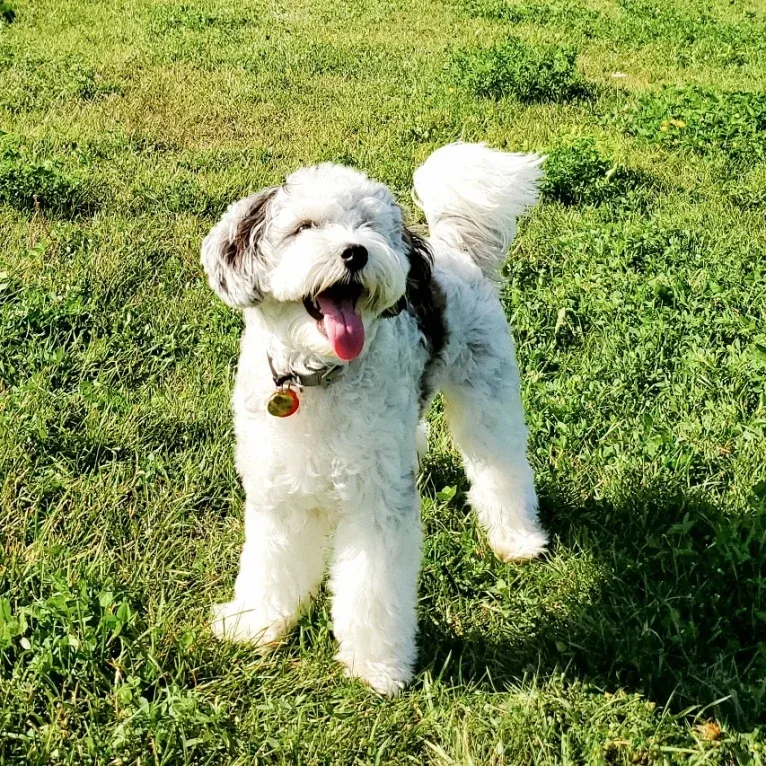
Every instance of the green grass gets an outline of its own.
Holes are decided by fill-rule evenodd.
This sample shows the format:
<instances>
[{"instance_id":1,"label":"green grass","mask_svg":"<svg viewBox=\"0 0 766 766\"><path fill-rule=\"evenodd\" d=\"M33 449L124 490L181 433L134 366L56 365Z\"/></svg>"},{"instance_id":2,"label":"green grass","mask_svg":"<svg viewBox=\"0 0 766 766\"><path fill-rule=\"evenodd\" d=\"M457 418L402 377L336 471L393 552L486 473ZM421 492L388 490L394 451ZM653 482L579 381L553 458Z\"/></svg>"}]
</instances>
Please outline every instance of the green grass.
<instances>
[{"instance_id":1,"label":"green grass","mask_svg":"<svg viewBox=\"0 0 766 766\"><path fill-rule=\"evenodd\" d=\"M454 58L454 74L457 81L462 81L474 95L498 99L511 96L523 103L566 101L585 94L586 88L576 69L576 51L572 48L560 48L556 46L528 46L513 37L509 37L500 44L489 48L460 52Z\"/></svg>"},{"instance_id":2,"label":"green grass","mask_svg":"<svg viewBox=\"0 0 766 766\"><path fill-rule=\"evenodd\" d=\"M0 2L0 763L49 764L308 763L567 764L764 763L766 706L766 97L766 10L754 0L524 2L477 0L227 2L210 0L68 3L58 0ZM322 596L281 650L267 657L212 641L205 624L207 605L230 597L242 533L242 498L233 467L229 398L241 324L207 289L197 264L200 240L230 200L280 179L298 165L330 159L355 165L388 182L407 206L412 169L438 145L461 138L550 155L543 203L525 224L507 265L503 300L514 325L544 521L554 540L548 558L523 566L503 566L492 557L465 505L466 481L435 406L433 440L422 479L425 544L420 593L420 656L416 681L402 697L385 701L343 675L335 663L327 601Z\"/></svg>"}]
</instances>

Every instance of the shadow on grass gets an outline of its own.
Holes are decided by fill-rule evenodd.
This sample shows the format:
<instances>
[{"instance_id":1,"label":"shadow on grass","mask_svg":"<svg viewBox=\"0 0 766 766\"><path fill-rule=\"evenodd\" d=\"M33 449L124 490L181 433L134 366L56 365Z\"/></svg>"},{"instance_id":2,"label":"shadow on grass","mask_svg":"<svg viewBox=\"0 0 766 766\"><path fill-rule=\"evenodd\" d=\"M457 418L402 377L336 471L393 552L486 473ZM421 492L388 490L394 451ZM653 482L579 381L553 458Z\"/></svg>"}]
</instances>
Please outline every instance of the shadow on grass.
<instances>
[{"instance_id":1,"label":"shadow on grass","mask_svg":"<svg viewBox=\"0 0 766 766\"><path fill-rule=\"evenodd\" d=\"M525 629L513 633L506 643L491 640L480 628L459 632L436 610L426 609L421 617L421 661L438 674L447 663L442 678L456 683L467 681L500 689L532 672L544 676L563 669L609 692L620 688L641 693L661 705L671 700L672 709L705 708L740 725L751 726L766 719L766 525L766 510L762 501L749 513L734 518L710 504L669 487L649 489L625 486L621 501L577 503L564 493L541 487L542 518L555 541L551 556L581 553L598 569L597 586L573 605L547 604L514 597L535 572L523 573L524 579L508 593L510 610L524 616ZM432 481L455 480L454 471L433 465ZM445 577L439 586L445 599L459 596L443 592L456 586L454 579ZM542 562L525 566L544 568L551 565Z\"/></svg>"}]
</instances>

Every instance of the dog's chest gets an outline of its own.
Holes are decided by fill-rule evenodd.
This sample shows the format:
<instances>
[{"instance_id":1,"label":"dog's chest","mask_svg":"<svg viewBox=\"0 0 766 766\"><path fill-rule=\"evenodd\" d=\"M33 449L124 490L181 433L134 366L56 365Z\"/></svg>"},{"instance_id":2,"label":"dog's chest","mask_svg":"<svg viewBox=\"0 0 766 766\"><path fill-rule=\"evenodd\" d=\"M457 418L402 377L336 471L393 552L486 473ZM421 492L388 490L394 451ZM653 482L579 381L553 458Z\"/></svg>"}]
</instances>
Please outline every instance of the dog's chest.
<instances>
[{"instance_id":1,"label":"dog's chest","mask_svg":"<svg viewBox=\"0 0 766 766\"><path fill-rule=\"evenodd\" d=\"M323 388L310 386L299 393L300 407L295 414L285 418L271 417L265 409L272 386L240 377L235 395L235 428L237 436L237 465L245 483L268 487L279 494L316 500L337 498L348 488L392 470L399 476L411 471L414 459L414 433L418 415L418 387L425 356L422 350L397 346L393 342L371 350L369 355L340 379Z\"/></svg>"}]
</instances>

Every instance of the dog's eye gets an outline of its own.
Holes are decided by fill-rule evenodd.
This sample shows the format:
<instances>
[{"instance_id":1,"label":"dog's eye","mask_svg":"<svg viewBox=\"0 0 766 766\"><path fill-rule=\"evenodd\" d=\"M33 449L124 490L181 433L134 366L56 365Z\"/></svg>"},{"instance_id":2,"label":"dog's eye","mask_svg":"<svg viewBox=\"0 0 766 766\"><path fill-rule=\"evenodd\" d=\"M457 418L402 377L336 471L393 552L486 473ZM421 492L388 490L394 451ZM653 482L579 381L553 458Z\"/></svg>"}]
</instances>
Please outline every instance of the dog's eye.
<instances>
[{"instance_id":1,"label":"dog's eye","mask_svg":"<svg viewBox=\"0 0 766 766\"><path fill-rule=\"evenodd\" d=\"M317 224L312 221L306 221L299 225L294 232L296 235L301 233L307 230L316 228Z\"/></svg>"}]
</instances>

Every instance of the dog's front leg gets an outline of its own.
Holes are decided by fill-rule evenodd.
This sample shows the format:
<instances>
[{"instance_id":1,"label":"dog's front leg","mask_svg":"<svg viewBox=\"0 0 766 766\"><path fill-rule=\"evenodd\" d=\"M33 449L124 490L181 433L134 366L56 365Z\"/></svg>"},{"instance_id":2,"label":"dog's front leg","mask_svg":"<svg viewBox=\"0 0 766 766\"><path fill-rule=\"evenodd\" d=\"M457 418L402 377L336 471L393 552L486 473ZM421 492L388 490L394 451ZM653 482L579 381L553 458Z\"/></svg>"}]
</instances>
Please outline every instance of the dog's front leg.
<instances>
[{"instance_id":1,"label":"dog's front leg","mask_svg":"<svg viewBox=\"0 0 766 766\"><path fill-rule=\"evenodd\" d=\"M240 560L240 569L236 580L234 601L213 607L212 630L218 638L249 643L266 649L285 634L295 622L321 582L330 529L328 518L323 512L293 507L285 502L266 506L249 501L246 508L245 525L245 541Z\"/></svg>"},{"instance_id":2,"label":"dog's front leg","mask_svg":"<svg viewBox=\"0 0 766 766\"><path fill-rule=\"evenodd\" d=\"M375 486L378 497L373 497L369 486L362 504L343 509L336 533L330 578L334 632L339 644L337 659L346 666L348 675L359 677L381 694L395 695L411 680L416 656L416 627L417 582L421 552L421 534L418 496L413 478L398 488Z\"/></svg>"}]
</instances>

